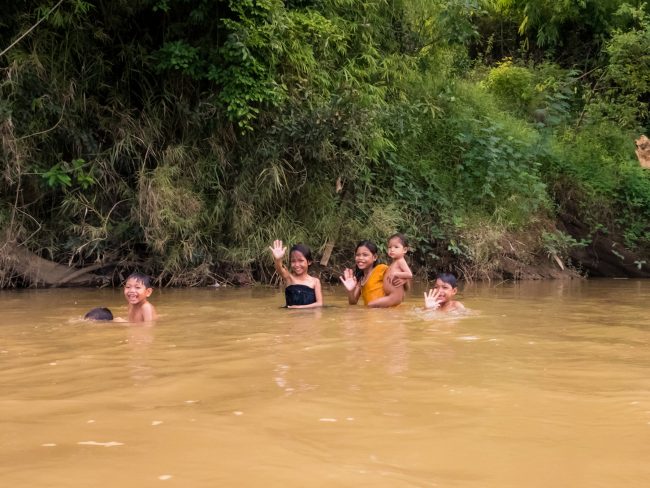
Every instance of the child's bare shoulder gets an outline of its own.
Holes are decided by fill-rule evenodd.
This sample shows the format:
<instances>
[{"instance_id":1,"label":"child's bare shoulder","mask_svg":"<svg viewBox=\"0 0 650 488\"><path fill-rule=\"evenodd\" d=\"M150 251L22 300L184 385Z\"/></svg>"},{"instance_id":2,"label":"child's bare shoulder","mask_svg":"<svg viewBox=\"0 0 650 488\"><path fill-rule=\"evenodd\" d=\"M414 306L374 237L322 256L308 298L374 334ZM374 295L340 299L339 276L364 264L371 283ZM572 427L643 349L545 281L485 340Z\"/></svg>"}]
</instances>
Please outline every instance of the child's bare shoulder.
<instances>
[{"instance_id":1,"label":"child's bare shoulder","mask_svg":"<svg viewBox=\"0 0 650 488\"><path fill-rule=\"evenodd\" d=\"M146 321L149 315L151 318L152 319L156 319L157 317L155 306L149 302L147 302L147 303L143 305L143 309L142 311L145 318Z\"/></svg>"},{"instance_id":2,"label":"child's bare shoulder","mask_svg":"<svg viewBox=\"0 0 650 488\"><path fill-rule=\"evenodd\" d=\"M462 303L458 301L454 301L453 304L452 309L451 307L450 311L465 311L466 309L466 308Z\"/></svg>"}]
</instances>

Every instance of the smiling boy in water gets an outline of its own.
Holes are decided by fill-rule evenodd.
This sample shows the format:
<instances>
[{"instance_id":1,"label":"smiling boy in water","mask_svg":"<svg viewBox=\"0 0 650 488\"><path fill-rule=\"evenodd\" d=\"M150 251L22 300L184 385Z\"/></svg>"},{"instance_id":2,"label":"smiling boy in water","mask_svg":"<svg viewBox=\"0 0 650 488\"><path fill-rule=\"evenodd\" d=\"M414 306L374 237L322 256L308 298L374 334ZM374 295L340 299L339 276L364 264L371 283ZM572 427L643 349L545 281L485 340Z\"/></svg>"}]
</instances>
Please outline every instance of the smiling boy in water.
<instances>
[{"instance_id":1,"label":"smiling boy in water","mask_svg":"<svg viewBox=\"0 0 650 488\"><path fill-rule=\"evenodd\" d=\"M157 316L154 306L147 301L153 291L151 284L151 278L144 274L135 272L131 274L127 279L124 286L124 295L128 303L128 316L127 321L135 323L144 322L150 322L155 320Z\"/></svg>"},{"instance_id":2,"label":"smiling boy in water","mask_svg":"<svg viewBox=\"0 0 650 488\"><path fill-rule=\"evenodd\" d=\"M434 288L424 293L425 309L431 309L443 312L461 311L465 310L464 305L460 302L452 299L458 291L457 284L457 278L452 273L442 273L437 276Z\"/></svg>"}]
</instances>

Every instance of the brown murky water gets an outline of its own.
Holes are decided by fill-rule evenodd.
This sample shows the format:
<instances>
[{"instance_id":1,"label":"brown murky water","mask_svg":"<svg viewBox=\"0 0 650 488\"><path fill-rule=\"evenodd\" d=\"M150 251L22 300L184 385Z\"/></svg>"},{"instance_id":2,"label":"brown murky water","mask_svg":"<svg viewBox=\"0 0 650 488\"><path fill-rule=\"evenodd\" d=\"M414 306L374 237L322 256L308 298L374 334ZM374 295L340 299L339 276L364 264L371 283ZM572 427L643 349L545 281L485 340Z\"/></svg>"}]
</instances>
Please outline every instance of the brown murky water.
<instances>
[{"instance_id":1,"label":"brown murky water","mask_svg":"<svg viewBox=\"0 0 650 488\"><path fill-rule=\"evenodd\" d=\"M325 289L325 300L334 306L318 311L292 311L278 308L284 297L274 289L156 290L152 299L162 317L155 327L89 324L78 319L89 307L105 305L125 315L122 292L109 290L43 290L0 293L0 484L4 487L438 487L516 488L527 487L650 487L650 281L601 280L584 282L553 282L467 286L461 296L473 315L443 318L421 310L421 290L412 294L405 305L393 310L371 310L347 306L341 288Z\"/></svg>"}]
</instances>

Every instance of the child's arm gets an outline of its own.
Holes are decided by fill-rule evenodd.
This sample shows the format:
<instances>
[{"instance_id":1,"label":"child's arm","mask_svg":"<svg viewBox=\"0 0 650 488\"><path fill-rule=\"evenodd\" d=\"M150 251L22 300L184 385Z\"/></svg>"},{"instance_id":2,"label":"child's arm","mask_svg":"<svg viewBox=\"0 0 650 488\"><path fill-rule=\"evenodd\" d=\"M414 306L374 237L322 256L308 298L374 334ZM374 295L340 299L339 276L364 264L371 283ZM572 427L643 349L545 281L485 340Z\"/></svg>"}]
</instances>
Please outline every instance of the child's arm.
<instances>
[{"instance_id":1,"label":"child's arm","mask_svg":"<svg viewBox=\"0 0 650 488\"><path fill-rule=\"evenodd\" d=\"M286 250L286 247L283 247L283 242L280 240L274 240L273 246L269 246L273 256L275 269L276 271L286 283L290 283L291 279L291 275L288 269L284 265L283 261Z\"/></svg>"},{"instance_id":2,"label":"child's arm","mask_svg":"<svg viewBox=\"0 0 650 488\"><path fill-rule=\"evenodd\" d=\"M413 275L405 259L402 258L394 263L395 270L391 274L393 278L399 278L405 280L409 280L413 278Z\"/></svg>"},{"instance_id":3,"label":"child's arm","mask_svg":"<svg viewBox=\"0 0 650 488\"><path fill-rule=\"evenodd\" d=\"M306 305L297 305L289 306L286 308L294 309L298 309L317 308L323 306L323 300L320 280L318 278L314 278L314 289L316 297L316 302Z\"/></svg>"},{"instance_id":4,"label":"child's arm","mask_svg":"<svg viewBox=\"0 0 650 488\"><path fill-rule=\"evenodd\" d=\"M388 271L387 271L383 281L383 286L384 296L373 300L365 305L371 308L379 308L392 307L401 304L404 299L404 288L401 286L395 286L392 281L394 278L388 275Z\"/></svg>"},{"instance_id":5,"label":"child's arm","mask_svg":"<svg viewBox=\"0 0 650 488\"><path fill-rule=\"evenodd\" d=\"M411 282L413 275L408 265L405 260L402 258L391 264L388 272L389 274L387 278L390 284L395 287L399 287L403 286L404 291L409 291L411 287Z\"/></svg>"},{"instance_id":6,"label":"child's arm","mask_svg":"<svg viewBox=\"0 0 650 488\"><path fill-rule=\"evenodd\" d=\"M352 269L346 268L343 275L340 279L346 289L348 296L348 303L352 305L357 304L360 297L361 291L356 278Z\"/></svg>"},{"instance_id":7,"label":"child's arm","mask_svg":"<svg viewBox=\"0 0 650 488\"><path fill-rule=\"evenodd\" d=\"M404 294L400 290L396 288L388 294L383 297L374 300L367 304L368 307L373 308L386 308L395 306L401 304L404 298Z\"/></svg>"}]
</instances>

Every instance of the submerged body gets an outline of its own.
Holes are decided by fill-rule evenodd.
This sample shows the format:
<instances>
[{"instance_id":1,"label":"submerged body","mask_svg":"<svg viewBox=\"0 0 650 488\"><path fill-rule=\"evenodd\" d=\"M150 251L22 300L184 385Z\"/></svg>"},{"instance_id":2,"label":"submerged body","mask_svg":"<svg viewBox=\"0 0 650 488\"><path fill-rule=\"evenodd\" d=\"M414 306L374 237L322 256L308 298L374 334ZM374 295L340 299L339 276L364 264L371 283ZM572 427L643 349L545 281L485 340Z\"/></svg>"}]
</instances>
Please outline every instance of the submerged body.
<instances>
[{"instance_id":1,"label":"submerged body","mask_svg":"<svg viewBox=\"0 0 650 488\"><path fill-rule=\"evenodd\" d=\"M285 290L286 307L296 306L309 305L317 302L317 298L315 288L302 284L294 284L286 286Z\"/></svg>"}]
</instances>

